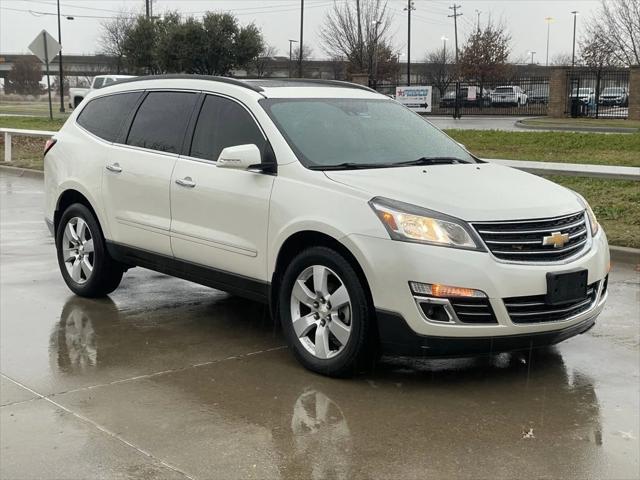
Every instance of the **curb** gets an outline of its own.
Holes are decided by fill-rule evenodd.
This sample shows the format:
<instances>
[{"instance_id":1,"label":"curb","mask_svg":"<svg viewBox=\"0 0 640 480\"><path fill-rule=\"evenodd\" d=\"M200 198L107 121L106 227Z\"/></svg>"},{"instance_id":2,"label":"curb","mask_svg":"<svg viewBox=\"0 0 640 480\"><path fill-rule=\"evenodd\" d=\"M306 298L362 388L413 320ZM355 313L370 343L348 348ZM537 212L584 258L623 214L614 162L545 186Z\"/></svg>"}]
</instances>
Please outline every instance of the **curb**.
<instances>
[{"instance_id":1,"label":"curb","mask_svg":"<svg viewBox=\"0 0 640 480\"><path fill-rule=\"evenodd\" d=\"M640 132L640 129L636 128L618 127L599 127L579 126L575 127L569 126L559 126L555 125L551 126L535 125L530 125L522 122L524 120L518 120L514 123L516 127L524 129L540 130L545 131L559 131L580 132L603 133L624 133L631 134Z\"/></svg>"},{"instance_id":2,"label":"curb","mask_svg":"<svg viewBox=\"0 0 640 480\"><path fill-rule=\"evenodd\" d=\"M612 260L627 263L636 263L640 264L640 249L628 247L610 246L610 256ZM0 165L0 172L6 172L12 174L14 176L36 178L43 178L45 172L38 170L16 167L4 165Z\"/></svg>"},{"instance_id":3,"label":"curb","mask_svg":"<svg viewBox=\"0 0 640 480\"><path fill-rule=\"evenodd\" d=\"M11 166L7 165L0 165L0 171L9 173L13 176L25 177L36 178L43 178L44 172L40 170L31 169Z\"/></svg>"},{"instance_id":4,"label":"curb","mask_svg":"<svg viewBox=\"0 0 640 480\"><path fill-rule=\"evenodd\" d=\"M610 259L617 262L635 264L640 264L640 249L628 247L610 246Z\"/></svg>"}]
</instances>

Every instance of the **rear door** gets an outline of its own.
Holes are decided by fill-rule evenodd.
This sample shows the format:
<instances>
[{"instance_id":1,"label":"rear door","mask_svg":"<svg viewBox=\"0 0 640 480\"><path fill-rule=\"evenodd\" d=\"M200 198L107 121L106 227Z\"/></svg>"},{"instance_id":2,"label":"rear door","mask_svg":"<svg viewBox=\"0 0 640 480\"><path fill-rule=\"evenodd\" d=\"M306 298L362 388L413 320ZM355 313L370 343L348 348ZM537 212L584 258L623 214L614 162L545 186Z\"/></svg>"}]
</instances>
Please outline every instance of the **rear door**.
<instances>
[{"instance_id":1,"label":"rear door","mask_svg":"<svg viewBox=\"0 0 640 480\"><path fill-rule=\"evenodd\" d=\"M103 193L113 240L118 243L165 255L172 256L169 234L171 217L170 210L170 187L171 175L182 146L187 127L199 94L195 92L173 91L151 91L145 97L136 112L123 144L114 145L110 156L107 160L103 177Z\"/></svg>"},{"instance_id":2,"label":"rear door","mask_svg":"<svg viewBox=\"0 0 640 480\"><path fill-rule=\"evenodd\" d=\"M251 113L242 105L234 100L222 96L206 95L201 107L193 133L193 138L187 150L189 154L178 159L174 170L171 186L172 221L171 225L172 247L176 258L259 280L266 280L266 251L269 203L274 176L264 173L218 168L216 162L222 150L227 147L254 143L263 152L269 147L264 135Z\"/></svg>"}]
</instances>

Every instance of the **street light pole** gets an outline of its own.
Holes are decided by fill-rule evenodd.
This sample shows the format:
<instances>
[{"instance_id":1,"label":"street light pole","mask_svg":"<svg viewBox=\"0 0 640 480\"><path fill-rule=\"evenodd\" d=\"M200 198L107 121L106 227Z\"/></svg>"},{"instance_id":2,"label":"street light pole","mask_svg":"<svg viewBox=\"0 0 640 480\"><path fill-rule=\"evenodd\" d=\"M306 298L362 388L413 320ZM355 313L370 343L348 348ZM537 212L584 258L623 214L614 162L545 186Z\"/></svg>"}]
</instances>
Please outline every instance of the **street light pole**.
<instances>
[{"instance_id":1,"label":"street light pole","mask_svg":"<svg viewBox=\"0 0 640 480\"><path fill-rule=\"evenodd\" d=\"M404 9L408 14L408 32L407 55L407 85L410 86L411 82L411 21L411 11L415 10L415 5L413 0L407 0L407 5Z\"/></svg>"},{"instance_id":2,"label":"street light pole","mask_svg":"<svg viewBox=\"0 0 640 480\"><path fill-rule=\"evenodd\" d=\"M304 17L304 0L301 0L300 21L300 32L299 47L298 70L298 74L299 78L303 78L303 39Z\"/></svg>"},{"instance_id":3,"label":"street light pole","mask_svg":"<svg viewBox=\"0 0 640 480\"><path fill-rule=\"evenodd\" d=\"M298 41L296 40L289 39L289 47L290 45L289 51L290 49L289 56L289 78L293 77L292 76L292 44L294 43L298 43Z\"/></svg>"},{"instance_id":4,"label":"street light pole","mask_svg":"<svg viewBox=\"0 0 640 480\"><path fill-rule=\"evenodd\" d=\"M61 28L60 3L61 1L57 0L57 12L58 34L58 41L60 45L60 51L58 55L59 63L59 73L60 95L60 107L59 112L64 113L65 112L64 99L64 93L63 70L63 56L62 51Z\"/></svg>"},{"instance_id":5,"label":"street light pole","mask_svg":"<svg viewBox=\"0 0 640 480\"><path fill-rule=\"evenodd\" d=\"M572 11L571 14L573 14L574 18L573 27L573 39L572 60L572 68L574 67L575 63L575 49L576 35L576 31L577 15L580 13L577 11Z\"/></svg>"},{"instance_id":6,"label":"street light pole","mask_svg":"<svg viewBox=\"0 0 640 480\"><path fill-rule=\"evenodd\" d=\"M549 16L544 18L547 23L547 29L546 50L546 60L545 65L548 66L549 64L549 53L550 33L550 24L553 22L554 18Z\"/></svg>"}]
</instances>

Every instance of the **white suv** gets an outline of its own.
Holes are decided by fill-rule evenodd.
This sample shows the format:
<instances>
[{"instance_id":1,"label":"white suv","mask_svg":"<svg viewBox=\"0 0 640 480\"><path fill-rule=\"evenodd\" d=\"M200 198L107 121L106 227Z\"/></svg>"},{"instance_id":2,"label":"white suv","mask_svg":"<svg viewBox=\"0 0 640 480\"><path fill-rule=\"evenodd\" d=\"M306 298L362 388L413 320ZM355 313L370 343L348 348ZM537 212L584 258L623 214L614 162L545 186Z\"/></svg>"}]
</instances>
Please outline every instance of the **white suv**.
<instances>
[{"instance_id":1,"label":"white suv","mask_svg":"<svg viewBox=\"0 0 640 480\"><path fill-rule=\"evenodd\" d=\"M45 156L46 220L55 236L60 268L66 284L79 296L101 296L114 291L127 268L141 266L270 304L271 314L279 319L292 352L307 368L329 375L348 375L379 353L446 356L501 352L552 344L590 329L606 300L609 255L606 237L584 199L574 192L539 177L477 159L426 120L391 99L363 87L339 82L264 80L243 81L216 77L171 76L139 78L94 91L48 144Z\"/></svg>"}]
</instances>

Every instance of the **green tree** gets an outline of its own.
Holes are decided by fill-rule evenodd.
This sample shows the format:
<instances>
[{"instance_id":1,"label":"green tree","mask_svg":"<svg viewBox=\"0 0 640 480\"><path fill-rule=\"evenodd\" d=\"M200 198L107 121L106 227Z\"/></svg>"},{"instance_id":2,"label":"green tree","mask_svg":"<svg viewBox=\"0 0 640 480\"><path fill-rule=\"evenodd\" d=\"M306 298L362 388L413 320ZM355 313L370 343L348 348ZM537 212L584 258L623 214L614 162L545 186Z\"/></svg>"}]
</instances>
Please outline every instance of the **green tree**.
<instances>
[{"instance_id":1,"label":"green tree","mask_svg":"<svg viewBox=\"0 0 640 480\"><path fill-rule=\"evenodd\" d=\"M206 73L218 75L228 75L232 69L247 67L251 61L258 57L263 49L264 43L261 32L254 24L250 24L245 27L240 27L236 17L228 13L216 13L208 12L204 17L202 22L205 33L205 65Z\"/></svg>"},{"instance_id":2,"label":"green tree","mask_svg":"<svg viewBox=\"0 0 640 480\"><path fill-rule=\"evenodd\" d=\"M137 73L157 74L162 71L158 61L159 53L158 49L160 33L159 21L140 15L128 30L122 46L123 53L130 71Z\"/></svg>"},{"instance_id":3,"label":"green tree","mask_svg":"<svg viewBox=\"0 0 640 480\"><path fill-rule=\"evenodd\" d=\"M8 74L5 84L5 93L15 93L23 95L39 95L43 93L43 89L40 83L43 77L42 70L42 63L35 57L24 57L15 60L11 69Z\"/></svg>"}]
</instances>

